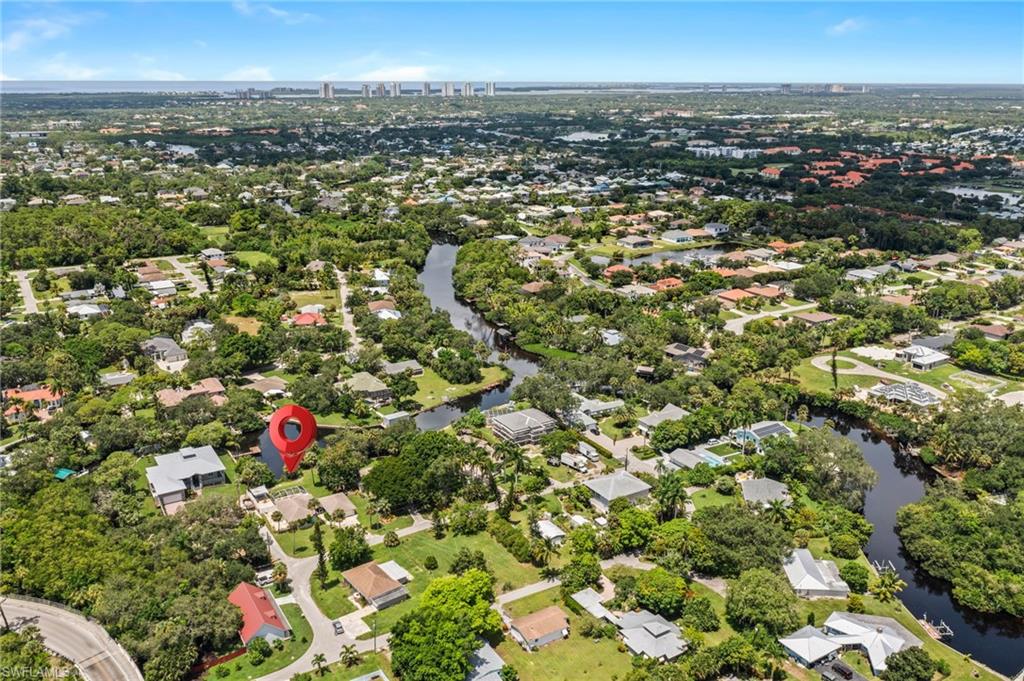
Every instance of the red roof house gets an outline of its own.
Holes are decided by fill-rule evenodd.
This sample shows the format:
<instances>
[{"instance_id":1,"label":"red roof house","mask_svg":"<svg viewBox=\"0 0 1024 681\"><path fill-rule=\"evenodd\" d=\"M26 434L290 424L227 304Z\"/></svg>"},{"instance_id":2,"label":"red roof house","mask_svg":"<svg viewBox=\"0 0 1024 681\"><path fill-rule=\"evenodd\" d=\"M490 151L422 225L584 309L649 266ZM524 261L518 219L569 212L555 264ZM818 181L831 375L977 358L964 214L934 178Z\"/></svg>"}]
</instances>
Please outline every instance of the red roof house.
<instances>
[{"instance_id":1,"label":"red roof house","mask_svg":"<svg viewBox=\"0 0 1024 681\"><path fill-rule=\"evenodd\" d=\"M307 312L298 314L292 317L290 321L295 326L323 326L327 324L327 321L324 316L318 313Z\"/></svg>"},{"instance_id":2,"label":"red roof house","mask_svg":"<svg viewBox=\"0 0 1024 681\"><path fill-rule=\"evenodd\" d=\"M254 638L261 637L270 641L287 638L291 635L291 631L282 611L275 601L266 590L251 584L242 582L228 595L228 600L242 611L243 623L239 633L243 642L247 647Z\"/></svg>"}]
</instances>

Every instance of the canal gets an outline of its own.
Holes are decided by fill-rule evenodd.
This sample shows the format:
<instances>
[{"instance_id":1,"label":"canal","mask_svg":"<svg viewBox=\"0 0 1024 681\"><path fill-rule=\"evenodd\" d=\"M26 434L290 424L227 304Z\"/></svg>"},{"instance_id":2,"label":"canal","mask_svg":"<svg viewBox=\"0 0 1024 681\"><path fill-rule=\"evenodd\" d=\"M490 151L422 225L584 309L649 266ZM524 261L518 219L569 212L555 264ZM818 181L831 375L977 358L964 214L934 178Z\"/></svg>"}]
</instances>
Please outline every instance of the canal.
<instances>
[{"instance_id":1,"label":"canal","mask_svg":"<svg viewBox=\"0 0 1024 681\"><path fill-rule=\"evenodd\" d=\"M1019 620L991 616L963 608L952 600L949 583L927 577L905 553L895 529L897 509L921 498L931 476L917 459L900 454L886 441L860 425L832 417L834 430L857 444L868 462L878 473L878 484L866 495L865 515L875 528L866 549L868 559L885 564L891 562L908 586L899 597L916 618L927 616L932 622L942 620L954 630L954 637L948 642L959 651L1006 675L1016 674L1024 665L1024 624ZM492 349L495 361L499 352L494 335L495 329L470 307L456 297L452 281L452 274L458 249L455 245L437 243L430 250L420 280L434 307L448 312L455 327L465 330ZM503 362L514 374L509 383L482 394L453 402L417 416L417 425L424 430L443 428L473 407L484 409L509 401L513 386L540 370L536 358L526 352L502 348L510 355ZM813 417L812 425L825 425L825 415Z\"/></svg>"}]
</instances>

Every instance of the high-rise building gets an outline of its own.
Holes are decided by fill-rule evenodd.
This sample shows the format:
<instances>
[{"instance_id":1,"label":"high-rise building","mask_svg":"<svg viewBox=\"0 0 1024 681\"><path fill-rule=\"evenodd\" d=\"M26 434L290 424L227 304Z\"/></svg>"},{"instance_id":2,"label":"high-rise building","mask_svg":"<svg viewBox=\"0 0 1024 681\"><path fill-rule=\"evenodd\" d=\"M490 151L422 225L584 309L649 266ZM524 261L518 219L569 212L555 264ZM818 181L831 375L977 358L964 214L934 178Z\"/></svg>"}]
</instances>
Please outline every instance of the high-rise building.
<instances>
[{"instance_id":1,"label":"high-rise building","mask_svg":"<svg viewBox=\"0 0 1024 681\"><path fill-rule=\"evenodd\" d=\"M468 81L463 83L462 90L462 96L467 97L473 97L474 93L473 83Z\"/></svg>"},{"instance_id":2,"label":"high-rise building","mask_svg":"<svg viewBox=\"0 0 1024 681\"><path fill-rule=\"evenodd\" d=\"M495 82L491 81L485 83L485 96L495 96L496 92L496 86Z\"/></svg>"},{"instance_id":3,"label":"high-rise building","mask_svg":"<svg viewBox=\"0 0 1024 681\"><path fill-rule=\"evenodd\" d=\"M364 98L368 98L371 96L369 84L363 83L361 89L363 99Z\"/></svg>"},{"instance_id":4,"label":"high-rise building","mask_svg":"<svg viewBox=\"0 0 1024 681\"><path fill-rule=\"evenodd\" d=\"M422 85L422 90L421 92L422 96L431 96L431 84L428 82L424 82Z\"/></svg>"},{"instance_id":5,"label":"high-rise building","mask_svg":"<svg viewBox=\"0 0 1024 681\"><path fill-rule=\"evenodd\" d=\"M442 95L445 97L455 97L455 86L453 82L444 82L442 90Z\"/></svg>"},{"instance_id":6,"label":"high-rise building","mask_svg":"<svg viewBox=\"0 0 1024 681\"><path fill-rule=\"evenodd\" d=\"M384 97L386 93L386 88L384 82L379 82L376 87L376 97Z\"/></svg>"},{"instance_id":7,"label":"high-rise building","mask_svg":"<svg viewBox=\"0 0 1024 681\"><path fill-rule=\"evenodd\" d=\"M828 90L831 93L844 93L844 86L841 84L830 84Z\"/></svg>"},{"instance_id":8,"label":"high-rise building","mask_svg":"<svg viewBox=\"0 0 1024 681\"><path fill-rule=\"evenodd\" d=\"M320 98L327 99L334 99L334 87L332 83L328 82L322 82L320 85Z\"/></svg>"},{"instance_id":9,"label":"high-rise building","mask_svg":"<svg viewBox=\"0 0 1024 681\"><path fill-rule=\"evenodd\" d=\"M397 97L401 96L401 83L392 81L390 85L390 93L392 97Z\"/></svg>"},{"instance_id":10,"label":"high-rise building","mask_svg":"<svg viewBox=\"0 0 1024 681\"><path fill-rule=\"evenodd\" d=\"M780 89L781 93L787 95L791 94L792 90L792 85L789 83L784 83L780 85Z\"/></svg>"}]
</instances>

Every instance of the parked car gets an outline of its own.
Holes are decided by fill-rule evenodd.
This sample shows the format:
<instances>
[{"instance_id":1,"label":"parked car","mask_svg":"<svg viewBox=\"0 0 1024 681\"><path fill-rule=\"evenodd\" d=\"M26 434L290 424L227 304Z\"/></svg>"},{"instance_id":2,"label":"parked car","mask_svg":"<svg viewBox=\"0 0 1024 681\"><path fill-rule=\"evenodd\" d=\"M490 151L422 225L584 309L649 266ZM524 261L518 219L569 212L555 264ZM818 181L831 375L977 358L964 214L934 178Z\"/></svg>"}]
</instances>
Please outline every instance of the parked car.
<instances>
[{"instance_id":1,"label":"parked car","mask_svg":"<svg viewBox=\"0 0 1024 681\"><path fill-rule=\"evenodd\" d=\"M854 677L854 670L841 661L835 661L832 665L833 671L843 678L848 680Z\"/></svg>"},{"instance_id":2,"label":"parked car","mask_svg":"<svg viewBox=\"0 0 1024 681\"><path fill-rule=\"evenodd\" d=\"M345 632L341 620L334 620L333 625L335 635L339 635Z\"/></svg>"}]
</instances>

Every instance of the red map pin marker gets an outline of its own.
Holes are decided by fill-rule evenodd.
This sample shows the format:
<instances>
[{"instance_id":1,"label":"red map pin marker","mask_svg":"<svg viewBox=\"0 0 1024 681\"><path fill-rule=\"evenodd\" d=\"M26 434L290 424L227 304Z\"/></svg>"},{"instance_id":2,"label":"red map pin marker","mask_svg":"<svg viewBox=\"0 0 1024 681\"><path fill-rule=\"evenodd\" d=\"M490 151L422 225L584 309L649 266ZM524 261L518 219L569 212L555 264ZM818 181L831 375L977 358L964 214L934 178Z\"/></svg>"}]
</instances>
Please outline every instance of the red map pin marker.
<instances>
[{"instance_id":1,"label":"red map pin marker","mask_svg":"<svg viewBox=\"0 0 1024 681\"><path fill-rule=\"evenodd\" d=\"M272 416L269 428L271 441L278 450L288 472L292 473L297 469L306 449L312 444L316 436L316 423L315 418L309 410L297 405L287 405L278 409ZM295 439L289 439L285 432L286 425L293 421L297 422L301 430Z\"/></svg>"}]
</instances>

